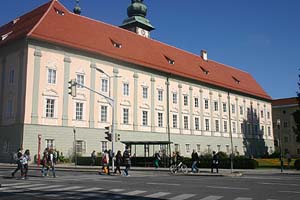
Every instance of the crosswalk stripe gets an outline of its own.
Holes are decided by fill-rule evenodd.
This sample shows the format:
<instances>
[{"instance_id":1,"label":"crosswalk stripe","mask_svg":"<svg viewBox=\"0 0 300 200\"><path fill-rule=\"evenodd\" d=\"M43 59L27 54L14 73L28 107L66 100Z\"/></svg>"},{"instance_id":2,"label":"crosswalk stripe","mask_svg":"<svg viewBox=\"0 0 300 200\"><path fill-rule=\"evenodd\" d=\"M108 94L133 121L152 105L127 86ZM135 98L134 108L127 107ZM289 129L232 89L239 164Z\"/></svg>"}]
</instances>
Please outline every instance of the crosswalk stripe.
<instances>
[{"instance_id":1,"label":"crosswalk stripe","mask_svg":"<svg viewBox=\"0 0 300 200\"><path fill-rule=\"evenodd\" d=\"M29 183L21 182L19 183L14 183L6 184L2 184L2 187L12 186L23 185L27 184Z\"/></svg>"},{"instance_id":2,"label":"crosswalk stripe","mask_svg":"<svg viewBox=\"0 0 300 200\"><path fill-rule=\"evenodd\" d=\"M27 185L22 185L12 186L13 188L20 189L29 188L33 188L39 186L45 186L45 184L25 184Z\"/></svg>"},{"instance_id":3,"label":"crosswalk stripe","mask_svg":"<svg viewBox=\"0 0 300 200\"><path fill-rule=\"evenodd\" d=\"M92 188L88 188L76 190L78 192L89 192L103 190L103 188L93 187Z\"/></svg>"},{"instance_id":4,"label":"crosswalk stripe","mask_svg":"<svg viewBox=\"0 0 300 200\"><path fill-rule=\"evenodd\" d=\"M36 187L29 190L39 190L50 189L54 188L63 187L63 185L48 185L46 186Z\"/></svg>"},{"instance_id":5,"label":"crosswalk stripe","mask_svg":"<svg viewBox=\"0 0 300 200\"><path fill-rule=\"evenodd\" d=\"M199 200L218 200L224 197L222 196L208 196Z\"/></svg>"},{"instance_id":6,"label":"crosswalk stripe","mask_svg":"<svg viewBox=\"0 0 300 200\"><path fill-rule=\"evenodd\" d=\"M239 197L237 198L234 199L236 200L252 200L253 198Z\"/></svg>"},{"instance_id":7,"label":"crosswalk stripe","mask_svg":"<svg viewBox=\"0 0 300 200\"><path fill-rule=\"evenodd\" d=\"M123 193L123 195L135 196L136 195L141 194L146 192L147 191L138 190L134 190L136 191L132 191L127 193Z\"/></svg>"},{"instance_id":8,"label":"crosswalk stripe","mask_svg":"<svg viewBox=\"0 0 300 200\"><path fill-rule=\"evenodd\" d=\"M170 200L182 200L190 198L196 195L194 194L180 194L182 195L175 196L171 198L168 199Z\"/></svg>"},{"instance_id":9,"label":"crosswalk stripe","mask_svg":"<svg viewBox=\"0 0 300 200\"><path fill-rule=\"evenodd\" d=\"M152 194L145 196L145 197L150 198L156 198L168 195L171 193L168 192L159 192Z\"/></svg>"},{"instance_id":10,"label":"crosswalk stripe","mask_svg":"<svg viewBox=\"0 0 300 200\"><path fill-rule=\"evenodd\" d=\"M112 189L108 191L112 192L121 192L125 190L123 189Z\"/></svg>"},{"instance_id":11,"label":"crosswalk stripe","mask_svg":"<svg viewBox=\"0 0 300 200\"><path fill-rule=\"evenodd\" d=\"M50 189L46 191L64 191L78 189L83 187L79 186L70 186L70 187L56 188Z\"/></svg>"}]
</instances>

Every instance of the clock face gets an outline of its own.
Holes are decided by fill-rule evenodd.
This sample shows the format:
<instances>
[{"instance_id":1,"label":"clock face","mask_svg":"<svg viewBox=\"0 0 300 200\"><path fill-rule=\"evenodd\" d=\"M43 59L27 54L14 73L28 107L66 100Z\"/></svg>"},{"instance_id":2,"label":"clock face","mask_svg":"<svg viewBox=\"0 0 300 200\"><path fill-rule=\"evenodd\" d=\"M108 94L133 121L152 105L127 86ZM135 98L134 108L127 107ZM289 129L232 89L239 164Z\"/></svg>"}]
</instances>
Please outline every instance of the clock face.
<instances>
[{"instance_id":1,"label":"clock face","mask_svg":"<svg viewBox=\"0 0 300 200\"><path fill-rule=\"evenodd\" d=\"M137 33L142 36L147 37L148 37L148 31L144 30L145 29L138 28Z\"/></svg>"},{"instance_id":2,"label":"clock face","mask_svg":"<svg viewBox=\"0 0 300 200\"><path fill-rule=\"evenodd\" d=\"M141 35L145 36L146 34L145 30L142 29L141 31Z\"/></svg>"}]
</instances>

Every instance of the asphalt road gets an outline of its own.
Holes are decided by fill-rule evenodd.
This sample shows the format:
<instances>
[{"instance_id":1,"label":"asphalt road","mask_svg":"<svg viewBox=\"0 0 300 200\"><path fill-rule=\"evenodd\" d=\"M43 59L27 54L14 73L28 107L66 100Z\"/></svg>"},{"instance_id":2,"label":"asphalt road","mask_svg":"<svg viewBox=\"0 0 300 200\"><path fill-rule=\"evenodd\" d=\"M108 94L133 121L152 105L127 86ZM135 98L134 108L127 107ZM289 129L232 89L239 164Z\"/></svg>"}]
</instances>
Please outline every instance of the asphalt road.
<instances>
[{"instance_id":1,"label":"asphalt road","mask_svg":"<svg viewBox=\"0 0 300 200\"><path fill-rule=\"evenodd\" d=\"M171 175L165 172L157 171L142 172L132 171L130 177L99 175L93 172L57 172L57 177L41 177L39 171L31 171L30 176L28 180L20 180L16 178L11 178L10 175L11 170L4 169L0 170L0 181L1 185L0 192L0 199L57 199L103 199L107 200L112 199L159 199L182 200L188 199L207 200L296 200L300 199L300 175L274 174L251 174L238 177L197 176L177 176Z\"/></svg>"}]
</instances>

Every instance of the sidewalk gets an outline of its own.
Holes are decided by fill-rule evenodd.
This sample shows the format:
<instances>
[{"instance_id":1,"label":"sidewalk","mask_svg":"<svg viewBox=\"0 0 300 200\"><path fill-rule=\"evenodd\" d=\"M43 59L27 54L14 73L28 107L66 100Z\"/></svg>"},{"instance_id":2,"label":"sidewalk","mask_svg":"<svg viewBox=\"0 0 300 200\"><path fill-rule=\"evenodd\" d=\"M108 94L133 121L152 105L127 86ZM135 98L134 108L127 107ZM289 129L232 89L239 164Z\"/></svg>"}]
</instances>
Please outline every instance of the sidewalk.
<instances>
[{"instance_id":1,"label":"sidewalk","mask_svg":"<svg viewBox=\"0 0 300 200\"><path fill-rule=\"evenodd\" d=\"M261 175L265 174L266 175L278 174L293 175L300 175L300 170L288 169L284 169L282 173L281 173L280 169L260 169L262 168L256 169L233 169L233 173L231 173L231 169L219 169L219 173L210 173L210 169L208 168L199 168L200 172L198 173L191 173L185 174L179 173L175 175L201 176L237 176L248 175L255 175L253 174ZM98 172L101 168L101 166L82 166L76 165L76 167L74 163L60 163L56 165L56 171L63 171L86 172ZM150 171L154 172L157 171L162 172L169 173L169 168L160 168L156 169L153 167L131 167L131 171ZM16 168L16 164L0 163L0 169L12 169ZM38 167L36 164L32 164L28 166L32 170L40 170L41 168L42 167Z\"/></svg>"}]
</instances>

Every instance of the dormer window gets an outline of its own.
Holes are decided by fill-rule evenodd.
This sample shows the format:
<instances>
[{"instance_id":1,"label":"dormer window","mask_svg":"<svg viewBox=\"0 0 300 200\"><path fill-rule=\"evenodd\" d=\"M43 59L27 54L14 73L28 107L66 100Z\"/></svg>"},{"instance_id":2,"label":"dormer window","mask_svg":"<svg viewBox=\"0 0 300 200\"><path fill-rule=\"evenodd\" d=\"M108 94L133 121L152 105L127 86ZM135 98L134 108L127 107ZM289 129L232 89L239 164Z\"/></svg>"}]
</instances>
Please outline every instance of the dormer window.
<instances>
[{"instance_id":1,"label":"dormer window","mask_svg":"<svg viewBox=\"0 0 300 200\"><path fill-rule=\"evenodd\" d=\"M201 66L200 67L200 68L204 74L208 75L209 73L209 71Z\"/></svg>"},{"instance_id":2,"label":"dormer window","mask_svg":"<svg viewBox=\"0 0 300 200\"><path fill-rule=\"evenodd\" d=\"M174 65L175 64L175 60L174 60L169 57L165 56L166 59L169 64Z\"/></svg>"},{"instance_id":3,"label":"dormer window","mask_svg":"<svg viewBox=\"0 0 300 200\"><path fill-rule=\"evenodd\" d=\"M1 41L5 40L12 32L12 31L5 34L1 35Z\"/></svg>"},{"instance_id":4,"label":"dormer window","mask_svg":"<svg viewBox=\"0 0 300 200\"><path fill-rule=\"evenodd\" d=\"M110 39L114 47L118 48L122 48L122 44L121 43L116 41L112 39Z\"/></svg>"},{"instance_id":5,"label":"dormer window","mask_svg":"<svg viewBox=\"0 0 300 200\"><path fill-rule=\"evenodd\" d=\"M63 11L56 8L54 8L56 13L59 15L64 16L65 14Z\"/></svg>"},{"instance_id":6,"label":"dormer window","mask_svg":"<svg viewBox=\"0 0 300 200\"><path fill-rule=\"evenodd\" d=\"M13 20L12 23L14 26L20 19L21 18L17 18Z\"/></svg>"},{"instance_id":7,"label":"dormer window","mask_svg":"<svg viewBox=\"0 0 300 200\"><path fill-rule=\"evenodd\" d=\"M240 80L233 76L232 77L236 84L240 84Z\"/></svg>"}]
</instances>

